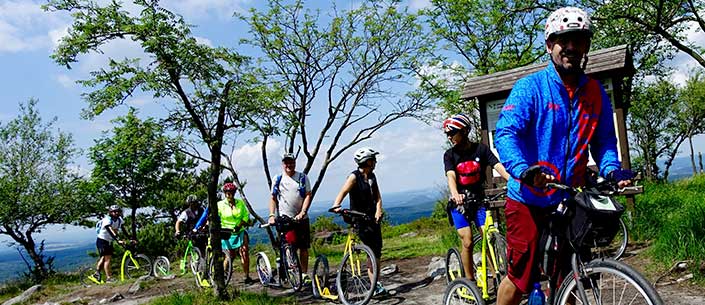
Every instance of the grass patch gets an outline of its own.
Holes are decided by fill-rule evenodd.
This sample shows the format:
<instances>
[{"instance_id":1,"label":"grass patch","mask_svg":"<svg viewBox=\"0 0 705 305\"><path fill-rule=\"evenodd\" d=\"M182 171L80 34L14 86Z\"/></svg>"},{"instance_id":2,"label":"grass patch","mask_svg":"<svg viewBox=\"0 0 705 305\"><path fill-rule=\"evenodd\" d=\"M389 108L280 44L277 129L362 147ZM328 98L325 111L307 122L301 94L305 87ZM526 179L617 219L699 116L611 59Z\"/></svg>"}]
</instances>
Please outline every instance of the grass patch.
<instances>
[{"instance_id":1,"label":"grass patch","mask_svg":"<svg viewBox=\"0 0 705 305\"><path fill-rule=\"evenodd\" d=\"M192 304L196 305L215 304L242 305L296 304L299 304L294 297L273 297L263 293L253 293L244 291L232 300L226 301L218 301L212 293L208 292L196 292L176 293L158 298L147 304L150 305L188 305Z\"/></svg>"},{"instance_id":2,"label":"grass patch","mask_svg":"<svg viewBox=\"0 0 705 305\"><path fill-rule=\"evenodd\" d=\"M646 183L644 194L637 195L635 205L632 223L630 227L630 233L633 240L653 240L652 248L649 252L653 257L668 258L657 260L663 265L668 265L680 260L693 260L693 273L699 281L705 280L704 275L694 266L699 266L703 262L705 255L705 195L705 175L699 175L691 179L682 180L674 183Z\"/></svg>"}]
</instances>

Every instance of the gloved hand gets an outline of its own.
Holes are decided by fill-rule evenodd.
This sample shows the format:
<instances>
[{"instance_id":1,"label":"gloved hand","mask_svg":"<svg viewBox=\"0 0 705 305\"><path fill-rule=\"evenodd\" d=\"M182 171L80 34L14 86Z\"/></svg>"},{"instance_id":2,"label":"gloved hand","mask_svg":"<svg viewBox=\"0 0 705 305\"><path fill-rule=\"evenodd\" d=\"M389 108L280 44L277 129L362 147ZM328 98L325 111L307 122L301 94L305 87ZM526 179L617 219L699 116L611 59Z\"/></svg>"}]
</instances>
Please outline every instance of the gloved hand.
<instances>
[{"instance_id":1,"label":"gloved hand","mask_svg":"<svg viewBox=\"0 0 705 305\"><path fill-rule=\"evenodd\" d=\"M633 179L636 175L634 172L628 169L616 169L618 170L614 170L607 175L607 179L617 182L619 182Z\"/></svg>"},{"instance_id":2,"label":"gloved hand","mask_svg":"<svg viewBox=\"0 0 705 305\"><path fill-rule=\"evenodd\" d=\"M533 165L522 172L520 176L520 181L524 184L536 187L543 188L546 183L553 182L555 181L555 176L545 172L542 166L538 165Z\"/></svg>"}]
</instances>

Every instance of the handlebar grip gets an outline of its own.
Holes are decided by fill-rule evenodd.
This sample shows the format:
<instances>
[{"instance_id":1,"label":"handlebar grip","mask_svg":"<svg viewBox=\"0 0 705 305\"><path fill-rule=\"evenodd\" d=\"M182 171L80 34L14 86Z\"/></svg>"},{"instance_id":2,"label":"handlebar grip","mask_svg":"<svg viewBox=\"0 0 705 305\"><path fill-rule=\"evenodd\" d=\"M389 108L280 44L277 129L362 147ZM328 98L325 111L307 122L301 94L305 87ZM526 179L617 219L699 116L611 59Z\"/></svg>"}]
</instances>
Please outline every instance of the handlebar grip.
<instances>
[{"instance_id":1,"label":"handlebar grip","mask_svg":"<svg viewBox=\"0 0 705 305\"><path fill-rule=\"evenodd\" d=\"M271 226L271 224L267 223L263 224L261 222L258 226L260 227L258 228L265 228Z\"/></svg>"},{"instance_id":2,"label":"handlebar grip","mask_svg":"<svg viewBox=\"0 0 705 305\"><path fill-rule=\"evenodd\" d=\"M567 190L571 188L569 186L557 183L546 183L546 187L549 188L556 189Z\"/></svg>"}]
</instances>

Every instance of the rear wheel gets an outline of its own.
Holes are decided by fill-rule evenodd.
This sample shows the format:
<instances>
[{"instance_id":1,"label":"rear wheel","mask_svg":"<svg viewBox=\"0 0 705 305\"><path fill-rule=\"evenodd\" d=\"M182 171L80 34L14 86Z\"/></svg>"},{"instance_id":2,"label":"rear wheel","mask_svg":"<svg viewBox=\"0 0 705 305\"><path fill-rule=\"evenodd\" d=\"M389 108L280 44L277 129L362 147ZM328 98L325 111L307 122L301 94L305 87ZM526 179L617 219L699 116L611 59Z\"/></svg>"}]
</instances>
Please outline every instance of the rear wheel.
<instances>
[{"instance_id":1,"label":"rear wheel","mask_svg":"<svg viewBox=\"0 0 705 305\"><path fill-rule=\"evenodd\" d=\"M626 250L628 245L628 238L629 240L628 231L625 222L620 217L619 222L619 229L617 233L610 244L604 247L598 247L593 249L594 258L601 258L599 257L611 258L617 260L622 257Z\"/></svg>"},{"instance_id":2,"label":"rear wheel","mask_svg":"<svg viewBox=\"0 0 705 305\"><path fill-rule=\"evenodd\" d=\"M143 276L147 276L151 274L152 270L152 263L150 259L146 255L140 254L136 254L136 255L128 257L125 263L125 273L128 278L139 278Z\"/></svg>"},{"instance_id":3,"label":"rear wheel","mask_svg":"<svg viewBox=\"0 0 705 305\"><path fill-rule=\"evenodd\" d=\"M329 264L326 255L319 255L316 259L314 265L312 276L312 289L314 297L320 298L323 290L328 287L329 271Z\"/></svg>"},{"instance_id":4,"label":"rear wheel","mask_svg":"<svg viewBox=\"0 0 705 305\"><path fill-rule=\"evenodd\" d=\"M367 304L372 296L376 286L378 277L377 262L372 250L368 246L362 245L355 245L350 253L346 253L341 261L336 279L336 284L339 297L343 304L350 305L352 304L359 305Z\"/></svg>"},{"instance_id":5,"label":"rear wheel","mask_svg":"<svg viewBox=\"0 0 705 305\"><path fill-rule=\"evenodd\" d=\"M585 290L586 295L590 304L608 304L621 305L625 304L644 305L662 305L663 301L653 287L643 276L633 269L625 264L611 259L597 259L592 261L585 266L584 273L580 280ZM557 295L557 304L562 305L567 304L582 303L579 296L575 278L570 275L561 285Z\"/></svg>"},{"instance_id":6,"label":"rear wheel","mask_svg":"<svg viewBox=\"0 0 705 305\"><path fill-rule=\"evenodd\" d=\"M455 248L451 248L447 251L445 263L446 276L447 284L458 278L465 277L465 274L459 251Z\"/></svg>"},{"instance_id":7,"label":"rear wheel","mask_svg":"<svg viewBox=\"0 0 705 305\"><path fill-rule=\"evenodd\" d=\"M222 252L223 254L223 272L224 282L226 286L229 284L232 275L232 271L233 267L232 260L228 250L226 250ZM210 284L214 286L215 284L214 279L215 267L215 257L211 255L208 266L209 266L209 278L211 282Z\"/></svg>"},{"instance_id":8,"label":"rear wheel","mask_svg":"<svg viewBox=\"0 0 705 305\"><path fill-rule=\"evenodd\" d=\"M267 256L264 252L258 252L256 258L256 270L261 284L264 285L271 283L272 279L272 270L271 265Z\"/></svg>"},{"instance_id":9,"label":"rear wheel","mask_svg":"<svg viewBox=\"0 0 705 305\"><path fill-rule=\"evenodd\" d=\"M463 304L484 305L485 303L479 290L475 284L466 278L458 278L450 283L447 287L443 299L443 304L447 305L456 304Z\"/></svg>"},{"instance_id":10,"label":"rear wheel","mask_svg":"<svg viewBox=\"0 0 705 305\"><path fill-rule=\"evenodd\" d=\"M491 293L496 293L503 277L507 274L507 245L506 238L499 233L491 233L489 243L494 252L496 261L493 263L489 249L486 249L486 268L481 268L482 250L482 244L483 240L481 234L475 234L473 237L473 253L472 258L475 274L475 278L478 282L478 286L482 285L484 278L488 284L487 290ZM499 275L494 271L496 262L497 267Z\"/></svg>"},{"instance_id":11,"label":"rear wheel","mask_svg":"<svg viewBox=\"0 0 705 305\"><path fill-rule=\"evenodd\" d=\"M153 264L153 273L155 277L162 279L167 278L170 274L171 276L170 264L169 259L164 256L158 256L155 260Z\"/></svg>"},{"instance_id":12,"label":"rear wheel","mask_svg":"<svg viewBox=\"0 0 705 305\"><path fill-rule=\"evenodd\" d=\"M284 247L284 258L283 263L286 269L286 273L287 279L289 283L294 291L299 291L302 286L302 278L301 267L298 256L296 250L292 245L286 244Z\"/></svg>"}]
</instances>

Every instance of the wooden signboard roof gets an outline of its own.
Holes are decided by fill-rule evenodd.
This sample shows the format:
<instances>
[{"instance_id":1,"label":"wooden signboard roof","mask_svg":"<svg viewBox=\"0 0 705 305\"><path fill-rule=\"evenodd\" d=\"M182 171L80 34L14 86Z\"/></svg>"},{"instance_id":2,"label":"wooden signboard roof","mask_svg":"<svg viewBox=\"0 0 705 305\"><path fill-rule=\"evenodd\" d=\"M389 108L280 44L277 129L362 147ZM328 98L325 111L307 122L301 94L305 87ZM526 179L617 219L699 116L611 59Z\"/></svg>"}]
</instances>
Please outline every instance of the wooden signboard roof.
<instances>
[{"instance_id":1,"label":"wooden signboard roof","mask_svg":"<svg viewBox=\"0 0 705 305\"><path fill-rule=\"evenodd\" d=\"M506 96L517 80L532 73L543 69L547 66L547 62L513 69L468 79L465 83L461 97L462 99L481 98L482 96L493 95L502 92L507 92ZM596 78L607 75L616 76L624 76L633 74L633 65L631 55L628 51L626 45L613 47L599 50L588 53L589 60L585 72L590 75Z\"/></svg>"}]
</instances>

